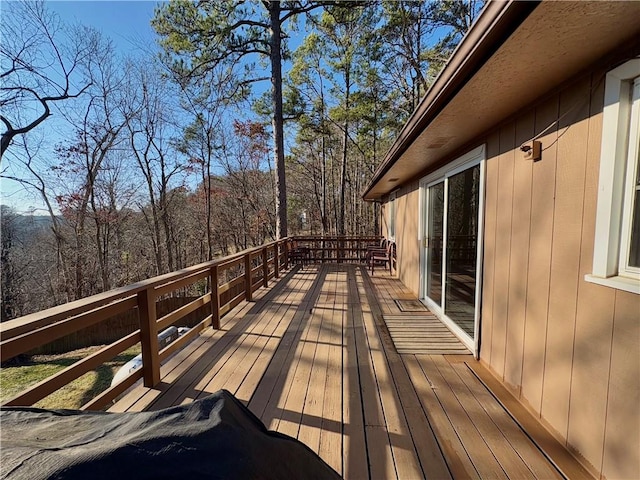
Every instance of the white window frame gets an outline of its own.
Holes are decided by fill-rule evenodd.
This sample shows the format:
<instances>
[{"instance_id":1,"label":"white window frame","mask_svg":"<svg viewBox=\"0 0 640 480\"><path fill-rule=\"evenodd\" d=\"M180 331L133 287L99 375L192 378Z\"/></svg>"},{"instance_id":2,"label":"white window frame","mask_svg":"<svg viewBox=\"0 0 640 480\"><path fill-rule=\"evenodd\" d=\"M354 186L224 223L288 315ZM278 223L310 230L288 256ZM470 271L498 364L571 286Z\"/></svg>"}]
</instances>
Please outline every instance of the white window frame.
<instances>
[{"instance_id":1,"label":"white window frame","mask_svg":"<svg viewBox=\"0 0 640 480\"><path fill-rule=\"evenodd\" d=\"M629 265L629 259L635 197L637 175L638 175L639 154L640 132L640 75L634 79L632 87L631 100L631 109L629 125L629 142L627 159L627 168L625 182L622 221L620 249L619 274L625 276L632 277L636 276L640 281L640 267L636 267Z\"/></svg>"},{"instance_id":2,"label":"white window frame","mask_svg":"<svg viewBox=\"0 0 640 480\"><path fill-rule=\"evenodd\" d=\"M390 193L388 202L389 204L389 212L387 234L387 238L392 241L396 241L396 226L397 196L397 190Z\"/></svg>"},{"instance_id":3,"label":"white window frame","mask_svg":"<svg viewBox=\"0 0 640 480\"><path fill-rule=\"evenodd\" d=\"M483 144L424 177L420 181L421 203L419 239L420 243L420 270L419 285L420 299L469 349L478 360L479 356L481 312L483 251L484 231L485 201L486 148ZM427 261L424 242L427 235L429 203L427 189L443 181L445 188L444 194L445 202L443 216L444 220L443 231L443 239L447 237L447 227L448 203L446 199L448 195L448 179L453 176L477 165L480 165L480 179L477 252L474 328L474 334L473 339L444 313L446 309L446 301L444 287L446 260L447 255L446 242L443 241L442 273L443 285L441 306L432 301L427 294L425 277Z\"/></svg>"},{"instance_id":4,"label":"white window frame","mask_svg":"<svg viewBox=\"0 0 640 480\"><path fill-rule=\"evenodd\" d=\"M606 73L602 136L595 232L594 252L592 273L585 276L586 281L634 293L640 295L640 269L628 267L628 259L634 184L638 159L640 99L637 95L638 87L634 87L640 77L640 58L635 58Z\"/></svg>"}]
</instances>

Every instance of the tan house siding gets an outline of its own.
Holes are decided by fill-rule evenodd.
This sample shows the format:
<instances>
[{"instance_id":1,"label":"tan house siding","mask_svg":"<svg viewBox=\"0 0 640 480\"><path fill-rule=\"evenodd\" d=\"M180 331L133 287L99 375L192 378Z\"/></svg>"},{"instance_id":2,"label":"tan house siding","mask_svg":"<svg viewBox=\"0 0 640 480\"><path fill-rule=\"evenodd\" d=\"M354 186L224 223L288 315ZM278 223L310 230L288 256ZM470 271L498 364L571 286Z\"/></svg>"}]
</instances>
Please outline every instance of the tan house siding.
<instances>
[{"instance_id":1,"label":"tan house siding","mask_svg":"<svg viewBox=\"0 0 640 480\"><path fill-rule=\"evenodd\" d=\"M542 390L544 367L544 357L548 315L551 253L552 248L553 216L557 143L557 130L552 128L542 135L539 139L545 147L544 155L545 161L538 162L532 170L531 185L531 205L530 222L535 228L530 228L525 317L529 321L524 323L526 340L523 344L523 369L521 385L521 394L536 412L540 412L542 401ZM558 118L558 96L551 98L536 108L534 114L534 134L539 135ZM487 314L487 319L493 318Z\"/></svg>"},{"instance_id":2,"label":"tan house siding","mask_svg":"<svg viewBox=\"0 0 640 480\"><path fill-rule=\"evenodd\" d=\"M396 266L396 275L417 297L419 290L420 258L418 233L419 223L419 182L413 182L396 191L396 244L398 252L398 262ZM382 224L382 235L387 237L390 210L386 201L382 206L381 212Z\"/></svg>"},{"instance_id":3,"label":"tan house siding","mask_svg":"<svg viewBox=\"0 0 640 480\"><path fill-rule=\"evenodd\" d=\"M602 472L606 478L640 478L640 417L638 412L640 371L640 298L636 295L584 282L584 275L590 272L592 264L602 119L603 89L602 72L597 72L568 87L487 137L486 212L481 357L523 403L541 418L567 446L587 461L594 473ZM525 161L518 148L522 142L543 131L555 121L559 122L540 137L543 147L542 161L534 163Z\"/></svg>"},{"instance_id":4,"label":"tan house siding","mask_svg":"<svg viewBox=\"0 0 640 480\"><path fill-rule=\"evenodd\" d=\"M486 135L468 149L486 143L486 176L480 358L543 423L578 456L595 475L610 478L640 478L640 296L585 282L584 277L592 268L603 109L605 68L579 79ZM416 181L397 190L396 239L399 251L398 277L415 293L419 293L419 185ZM543 147L542 160L535 163L524 159L519 145L537 135Z\"/></svg>"},{"instance_id":5,"label":"tan house siding","mask_svg":"<svg viewBox=\"0 0 640 480\"><path fill-rule=\"evenodd\" d=\"M398 256L398 277L414 294L418 295L419 289L419 270L420 266L418 232L419 216L419 184L416 182L403 188L397 198L397 234L396 238L398 251L400 252Z\"/></svg>"},{"instance_id":6,"label":"tan house siding","mask_svg":"<svg viewBox=\"0 0 640 480\"><path fill-rule=\"evenodd\" d=\"M638 296L630 293L617 291L615 295L615 314L613 322L613 338L611 352L610 374L608 378L607 413L605 428L605 439L603 465L603 475L610 479L617 478L640 478L640 423L639 419L640 391L639 379L640 351L640 336L639 303Z\"/></svg>"}]
</instances>

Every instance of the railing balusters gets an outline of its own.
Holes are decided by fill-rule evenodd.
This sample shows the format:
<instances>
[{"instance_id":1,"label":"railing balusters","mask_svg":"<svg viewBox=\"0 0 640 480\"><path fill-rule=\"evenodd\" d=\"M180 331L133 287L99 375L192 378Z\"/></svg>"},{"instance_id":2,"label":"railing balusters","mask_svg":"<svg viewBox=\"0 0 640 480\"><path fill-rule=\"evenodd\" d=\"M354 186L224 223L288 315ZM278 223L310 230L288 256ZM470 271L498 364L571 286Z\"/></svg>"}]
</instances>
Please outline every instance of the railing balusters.
<instances>
[{"instance_id":1,"label":"railing balusters","mask_svg":"<svg viewBox=\"0 0 640 480\"><path fill-rule=\"evenodd\" d=\"M143 363L142 374L145 386L154 387L160 382L160 359L157 335L159 328L155 301L164 294L183 288L208 277L210 281L211 316L202 320L193 336L210 324L215 328L220 328L220 317L244 300L253 301L253 272L260 272L260 266L252 267L252 259L261 253L262 259L263 285L268 286L270 266L269 251L273 247L274 278L279 278L290 266L289 255L294 239L310 246L315 262L343 262L353 260L360 260L367 244L379 242L380 237L313 236L309 237L289 237L217 260L200 264L87 298L0 324L3 357L9 358L45 344L50 340L51 335L42 335L42 329L55 333L54 337L58 338L63 334L72 333L87 326L83 318L95 323L138 307ZM107 402L120 392L121 385L100 396L98 403ZM161 324L175 323L181 316L174 310L163 317ZM233 271L233 278L224 278L222 286L219 278L226 271ZM185 315L193 309L181 307ZM209 295L205 294L199 301L206 302ZM244 275L240 272L242 262L245 268ZM59 388L55 379L51 388ZM106 355L101 351L95 355ZM246 288L242 292L242 283Z\"/></svg>"},{"instance_id":2,"label":"railing balusters","mask_svg":"<svg viewBox=\"0 0 640 480\"><path fill-rule=\"evenodd\" d=\"M266 246L265 245L262 249L263 273L263 285L265 288L268 287L269 264L268 259L268 250Z\"/></svg>"},{"instance_id":3,"label":"railing balusters","mask_svg":"<svg viewBox=\"0 0 640 480\"><path fill-rule=\"evenodd\" d=\"M251 271L252 273L251 256L251 251L248 251L245 255L244 259L245 261L245 297L248 302L252 301L252 276Z\"/></svg>"},{"instance_id":4,"label":"railing balusters","mask_svg":"<svg viewBox=\"0 0 640 480\"><path fill-rule=\"evenodd\" d=\"M289 244L289 240L285 240L284 243L284 264L285 270L289 268L289 252L290 248Z\"/></svg>"},{"instance_id":5,"label":"railing balusters","mask_svg":"<svg viewBox=\"0 0 640 480\"><path fill-rule=\"evenodd\" d=\"M160 366L157 325L156 300L155 289L150 287L138 293L138 304L140 323L141 342L142 352L144 385L147 387L153 387L160 382Z\"/></svg>"},{"instance_id":6,"label":"railing balusters","mask_svg":"<svg viewBox=\"0 0 640 480\"><path fill-rule=\"evenodd\" d=\"M216 329L220 329L220 312L219 299L218 276L219 270L217 264L212 267L210 271L211 293L211 304L212 324L212 328Z\"/></svg>"}]
</instances>

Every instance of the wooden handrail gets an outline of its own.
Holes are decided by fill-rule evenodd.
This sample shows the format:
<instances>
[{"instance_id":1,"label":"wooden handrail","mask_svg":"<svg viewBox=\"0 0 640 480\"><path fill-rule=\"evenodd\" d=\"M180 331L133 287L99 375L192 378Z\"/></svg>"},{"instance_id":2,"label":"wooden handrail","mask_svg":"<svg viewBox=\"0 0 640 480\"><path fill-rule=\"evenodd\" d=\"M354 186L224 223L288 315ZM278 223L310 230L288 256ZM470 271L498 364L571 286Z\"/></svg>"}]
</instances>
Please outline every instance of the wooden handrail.
<instances>
[{"instance_id":1,"label":"wooden handrail","mask_svg":"<svg viewBox=\"0 0 640 480\"><path fill-rule=\"evenodd\" d=\"M61 371L30 387L16 396L3 403L8 406L30 405L49 395L60 388L72 381L113 358L128 348L134 345L140 341L140 331L138 330L106 347L75 363Z\"/></svg>"},{"instance_id":2,"label":"wooden handrail","mask_svg":"<svg viewBox=\"0 0 640 480\"><path fill-rule=\"evenodd\" d=\"M216 265L225 267L235 261L241 262L247 253L254 253L263 247L254 247L229 256L196 265L177 271L150 278L133 284L108 291L27 315L0 323L0 337L3 341L7 339L75 315L99 308L114 301L134 295L148 288L154 288L199 273ZM285 239L277 242L282 243L289 240Z\"/></svg>"},{"instance_id":3,"label":"wooden handrail","mask_svg":"<svg viewBox=\"0 0 640 480\"><path fill-rule=\"evenodd\" d=\"M142 357L142 365L144 385L148 387L152 387L158 384L160 380L160 369L159 348L157 340L158 331L156 305L156 296L153 288L148 288L138 293L138 305L141 337Z\"/></svg>"},{"instance_id":4,"label":"wooden handrail","mask_svg":"<svg viewBox=\"0 0 640 480\"><path fill-rule=\"evenodd\" d=\"M129 285L81 299L0 323L0 338L5 339L57 321L93 309L100 307L116 300L134 295L148 288L152 288L182 279L192 274L198 273L215 265L224 265L237 260L242 260L247 253L254 253L263 247L254 247L238 253L208 262L203 263L151 278ZM288 238L278 241L282 243L289 240ZM17 330L21 333L13 333Z\"/></svg>"},{"instance_id":5,"label":"wooden handrail","mask_svg":"<svg viewBox=\"0 0 640 480\"><path fill-rule=\"evenodd\" d=\"M251 252L244 257L245 259L244 265L245 277L244 287L245 289L245 297L248 302L252 301L252 292L253 294L252 287L252 257Z\"/></svg>"},{"instance_id":6,"label":"wooden handrail","mask_svg":"<svg viewBox=\"0 0 640 480\"><path fill-rule=\"evenodd\" d=\"M255 270L269 271L269 262L276 262L275 257L269 259L267 253L271 247L278 251L281 245L285 245L291 240L287 238L225 257L159 276L12 320L0 324L0 358L4 361L48 343L57 338L68 335L117 315L137 308L140 321L140 329L133 336L127 336L83 359L58 374L46 379L4 403L14 405L33 404L87 371L88 366L94 367L97 359L103 362L117 356L132 345L132 337L141 342L143 363L142 372L135 372L85 406L92 409L101 408L122 392L123 385L132 385L134 380L142 376L146 386L152 387L160 382L160 364L162 359L183 345L208 325L219 328L220 317L238 304L239 296L247 294L250 298L256 286L250 282L242 286L244 274L224 284L225 289L218 288L220 276L244 263L249 265L249 276L252 270L252 261L262 254L262 260ZM196 326L190 333L174 342L160 353L157 338L158 331L173 324L186 315L200 307L211 305L211 314ZM208 279L211 291L162 317L157 319L156 299L204 279ZM224 303L220 301L221 292L233 291L239 288L243 290L240 294L234 293ZM281 256L278 261L286 261L286 256Z\"/></svg>"},{"instance_id":7,"label":"wooden handrail","mask_svg":"<svg viewBox=\"0 0 640 480\"><path fill-rule=\"evenodd\" d=\"M307 247L310 253L309 260L313 263L320 263L335 262L339 263L348 262L362 262L367 252L367 247L373 244L379 244L382 237L378 236L345 236L335 235L333 236L294 236L290 238L298 247L302 246ZM315 255L319 252L320 256Z\"/></svg>"},{"instance_id":8,"label":"wooden handrail","mask_svg":"<svg viewBox=\"0 0 640 480\"><path fill-rule=\"evenodd\" d=\"M219 273L218 269L219 269L218 265L211 266L210 275L210 282L211 288L210 292L211 296L211 305L212 325L214 329L220 329L220 310L219 312L220 304L220 298L218 278Z\"/></svg>"},{"instance_id":9,"label":"wooden handrail","mask_svg":"<svg viewBox=\"0 0 640 480\"><path fill-rule=\"evenodd\" d=\"M34 322L35 329L13 336L18 330L11 331L8 335L2 334L0 345L0 359L4 361L57 339L131 309L138 305L135 296L115 301L102 307L82 312L53 324L46 324L39 328L35 327L41 322Z\"/></svg>"},{"instance_id":10,"label":"wooden handrail","mask_svg":"<svg viewBox=\"0 0 640 480\"><path fill-rule=\"evenodd\" d=\"M0 324L0 356L3 361L46 344L55 339L73 333L121 313L137 309L140 326L139 330L107 346L68 368L7 401L13 405L32 404L78 377L99 361L103 362L115 357L139 339L142 347L143 367L86 404L84 409L101 409L142 377L146 387L156 386L160 381L160 366L163 359L183 346L210 324L215 328L220 328L220 318L243 300L251 301L255 290L268 285L270 278L277 278L290 267L289 256L292 241L312 244L311 251L324 251L319 261L342 261L357 260L368 244L379 242L380 237L323 237L301 236L286 238L228 256L148 279L136 283L8 321ZM211 313L188 333L160 351L157 339L158 332L200 307L208 307ZM156 302L158 298L204 280L209 284L208 292L157 319ZM334 258L332 252L339 252Z\"/></svg>"}]
</instances>

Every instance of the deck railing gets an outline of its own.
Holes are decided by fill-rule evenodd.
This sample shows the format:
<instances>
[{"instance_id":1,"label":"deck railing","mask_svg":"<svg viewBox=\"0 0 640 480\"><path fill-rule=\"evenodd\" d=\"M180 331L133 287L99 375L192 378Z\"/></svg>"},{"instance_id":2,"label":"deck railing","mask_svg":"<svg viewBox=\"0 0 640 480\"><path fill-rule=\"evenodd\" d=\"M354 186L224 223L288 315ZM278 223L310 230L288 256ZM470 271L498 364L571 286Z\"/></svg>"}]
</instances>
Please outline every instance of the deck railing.
<instances>
[{"instance_id":1,"label":"deck railing","mask_svg":"<svg viewBox=\"0 0 640 480\"><path fill-rule=\"evenodd\" d=\"M0 358L3 362L60 338L133 309L137 309L140 328L24 391L2 404L7 406L18 405L32 405L67 384L115 357L140 342L142 352L143 366L121 382L103 392L81 408L88 410L102 409L143 377L145 386L153 387L160 382L160 365L163 360L184 346L208 326L219 328L220 317L244 300L251 300L254 292L288 268L288 253L292 239L287 238L229 256L149 279L12 320L0 323ZM159 348L157 334L197 309L210 305L210 314L185 334L164 348ZM156 313L156 300L195 284L208 285L207 292L185 305L159 318Z\"/></svg>"},{"instance_id":2,"label":"deck railing","mask_svg":"<svg viewBox=\"0 0 640 480\"><path fill-rule=\"evenodd\" d=\"M3 402L3 406L31 405L115 357L140 342L142 354L142 368L135 371L119 383L109 388L81 407L85 410L101 410L142 378L145 386L152 387L160 383L160 368L162 361L183 347L209 326L220 328L220 318L245 299L251 301L253 293L289 267L289 254L294 248L307 247L309 254L306 260L313 263L332 262L359 262L363 260L368 246L379 242L380 237L296 236L273 242L229 256L156 277L5 322L0 324L0 361L5 361L123 313L136 309L139 321L139 329L110 344L13 397ZM160 350L157 334L202 307L209 307L209 314L186 333ZM156 302L160 299L195 286L206 293L159 318L156 309Z\"/></svg>"},{"instance_id":3,"label":"deck railing","mask_svg":"<svg viewBox=\"0 0 640 480\"><path fill-rule=\"evenodd\" d=\"M360 262L364 261L368 246L379 244L382 237L376 236L294 236L292 239L294 247L308 247L310 263L318 263L335 262L339 263Z\"/></svg>"}]
</instances>

